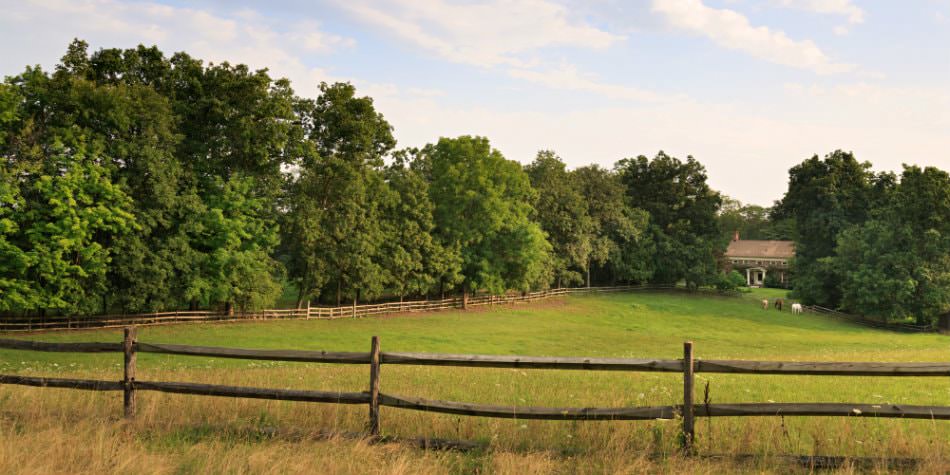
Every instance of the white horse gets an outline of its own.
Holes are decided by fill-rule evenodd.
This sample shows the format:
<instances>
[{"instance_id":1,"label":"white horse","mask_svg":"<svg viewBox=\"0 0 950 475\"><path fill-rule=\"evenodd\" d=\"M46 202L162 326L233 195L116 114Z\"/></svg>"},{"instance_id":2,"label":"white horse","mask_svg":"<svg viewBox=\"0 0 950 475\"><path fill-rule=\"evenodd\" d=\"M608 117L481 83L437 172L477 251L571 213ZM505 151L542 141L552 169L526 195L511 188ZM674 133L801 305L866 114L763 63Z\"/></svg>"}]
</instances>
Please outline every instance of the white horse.
<instances>
[{"instance_id":1,"label":"white horse","mask_svg":"<svg viewBox=\"0 0 950 475\"><path fill-rule=\"evenodd\" d=\"M761 302L761 303L763 310L768 310L769 308L769 302L767 299L763 299Z\"/></svg>"},{"instance_id":2,"label":"white horse","mask_svg":"<svg viewBox=\"0 0 950 475\"><path fill-rule=\"evenodd\" d=\"M792 313L795 314L802 314L803 312L803 308L801 304L799 303L793 303L792 306Z\"/></svg>"}]
</instances>

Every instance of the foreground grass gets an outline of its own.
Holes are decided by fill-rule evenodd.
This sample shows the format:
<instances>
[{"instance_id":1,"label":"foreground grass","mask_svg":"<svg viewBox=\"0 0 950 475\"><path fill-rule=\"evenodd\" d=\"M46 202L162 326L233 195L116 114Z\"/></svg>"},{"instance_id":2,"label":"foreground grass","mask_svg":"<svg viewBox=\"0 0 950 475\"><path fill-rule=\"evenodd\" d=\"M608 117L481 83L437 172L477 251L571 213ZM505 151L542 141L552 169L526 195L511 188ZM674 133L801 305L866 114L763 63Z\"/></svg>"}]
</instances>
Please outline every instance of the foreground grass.
<instances>
[{"instance_id":1,"label":"foreground grass","mask_svg":"<svg viewBox=\"0 0 950 475\"><path fill-rule=\"evenodd\" d=\"M565 422L501 420L437 415L383 408L383 433L407 439L421 436L477 440L489 448L471 453L420 451L407 444L368 445L364 441L317 437L323 433L360 432L367 408L139 393L139 417L130 424L121 421L121 395L8 386L0 389L0 469L6 473L102 472L207 473L304 473L321 466L324 473L598 473L759 471L773 469L765 459L737 467L726 461L686 460L676 455L678 424L674 421L620 422ZM761 310L754 298L742 299L644 293L572 297L536 305L352 320L189 325L140 328L140 340L217 346L368 351L370 335L380 335L384 351L679 358L684 340L694 340L697 357L708 358L868 361L948 361L950 339L937 335L904 335L857 327L816 316ZM382 390L387 393L502 405L613 406L669 405L681 402L681 378L675 374L415 367L383 367ZM941 454L950 449L950 426L947 422L825 418L723 418L700 421L697 434L700 454L822 454L923 458L922 471L946 469ZM712 402L849 402L946 405L950 399L948 378L867 378L721 375L700 374L700 388L708 382ZM141 354L138 379L204 382L266 387L358 391L366 389L367 367L208 359ZM82 355L1 351L0 372L120 379L121 355ZM119 331L38 334L35 338L50 341L119 341Z\"/></svg>"}]
</instances>

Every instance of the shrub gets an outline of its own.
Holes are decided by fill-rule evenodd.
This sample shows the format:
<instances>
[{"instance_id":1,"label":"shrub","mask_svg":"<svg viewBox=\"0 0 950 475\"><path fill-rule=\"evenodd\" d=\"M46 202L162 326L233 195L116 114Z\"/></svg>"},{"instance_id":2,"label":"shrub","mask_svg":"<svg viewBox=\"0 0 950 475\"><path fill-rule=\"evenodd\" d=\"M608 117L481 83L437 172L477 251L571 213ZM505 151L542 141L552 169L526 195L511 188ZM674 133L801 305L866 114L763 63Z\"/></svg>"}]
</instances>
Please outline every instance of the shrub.
<instances>
[{"instance_id":1,"label":"shrub","mask_svg":"<svg viewBox=\"0 0 950 475\"><path fill-rule=\"evenodd\" d=\"M719 274L715 285L718 290L723 291L734 291L746 286L746 278L737 271L734 270L727 273L723 271Z\"/></svg>"}]
</instances>

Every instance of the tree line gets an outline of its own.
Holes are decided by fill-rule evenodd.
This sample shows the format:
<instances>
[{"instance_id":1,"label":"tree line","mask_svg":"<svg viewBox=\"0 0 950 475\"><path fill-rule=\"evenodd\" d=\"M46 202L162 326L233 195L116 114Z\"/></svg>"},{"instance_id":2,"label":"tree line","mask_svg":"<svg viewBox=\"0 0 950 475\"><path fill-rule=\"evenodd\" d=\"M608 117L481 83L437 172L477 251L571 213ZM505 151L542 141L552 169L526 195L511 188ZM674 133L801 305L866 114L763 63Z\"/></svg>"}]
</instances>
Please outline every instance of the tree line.
<instances>
[{"instance_id":1,"label":"tree line","mask_svg":"<svg viewBox=\"0 0 950 475\"><path fill-rule=\"evenodd\" d=\"M950 174L937 168L905 165L900 175L889 172L873 172L871 163L858 161L851 153L837 151L822 158L815 156L790 169L789 191L772 209L774 220L793 222L796 253L792 268L795 293L805 302L861 314L899 320L912 318L919 324L933 324L938 316L950 310Z\"/></svg>"},{"instance_id":2,"label":"tree line","mask_svg":"<svg viewBox=\"0 0 950 475\"><path fill-rule=\"evenodd\" d=\"M662 154L621 160L612 170L593 165L570 170L553 151L541 151L527 167L505 157L483 137L442 138L421 148L397 149L393 129L369 98L360 96L350 83L321 84L318 98L296 96L289 82L240 65L206 63L183 52L167 56L155 47L89 51L86 42L75 40L52 72L31 66L0 84L0 153L4 157L0 185L0 312L18 314L136 312L184 308L260 308L292 290L298 303L313 299L324 303L479 291L498 292L584 284L685 281L695 287L717 279L716 257L722 247L717 217L721 197L706 184L705 168L691 157L684 161Z\"/></svg>"},{"instance_id":3,"label":"tree line","mask_svg":"<svg viewBox=\"0 0 950 475\"><path fill-rule=\"evenodd\" d=\"M543 150L526 166L505 157L483 136L441 138L420 148L397 148L394 131L369 97L360 96L350 83L321 84L316 99L297 96L288 81L232 63L209 64L182 52L167 56L155 47L88 51L87 43L75 40L52 72L32 66L0 83L0 313L9 314L140 312L187 308L254 309L273 305L279 297L326 303L601 284L656 283L733 288L745 280L722 272L721 257L735 230L747 239L795 239L799 254L792 264L794 289L805 302L893 317L915 315L927 321L948 308L950 212L946 172L907 166L902 176L877 173L845 152L811 158L791 170L788 194L771 208L742 204L709 188L704 166L690 156L683 160L662 153L621 159L611 169L593 165L569 169L554 151Z\"/></svg>"}]
</instances>

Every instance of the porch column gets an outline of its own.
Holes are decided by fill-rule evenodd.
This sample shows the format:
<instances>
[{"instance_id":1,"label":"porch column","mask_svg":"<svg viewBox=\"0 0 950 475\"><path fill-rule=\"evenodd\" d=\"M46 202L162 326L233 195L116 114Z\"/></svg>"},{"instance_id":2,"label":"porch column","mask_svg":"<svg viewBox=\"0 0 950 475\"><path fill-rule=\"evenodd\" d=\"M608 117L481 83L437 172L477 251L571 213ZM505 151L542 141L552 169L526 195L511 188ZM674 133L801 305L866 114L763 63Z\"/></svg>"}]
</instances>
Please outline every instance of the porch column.
<instances>
[{"instance_id":1,"label":"porch column","mask_svg":"<svg viewBox=\"0 0 950 475\"><path fill-rule=\"evenodd\" d=\"M751 286L751 277L750 268L747 268L746 271L747 282L747 286Z\"/></svg>"},{"instance_id":2,"label":"porch column","mask_svg":"<svg viewBox=\"0 0 950 475\"><path fill-rule=\"evenodd\" d=\"M766 278L767 270L766 271L763 267L762 274L762 285L764 286Z\"/></svg>"}]
</instances>

